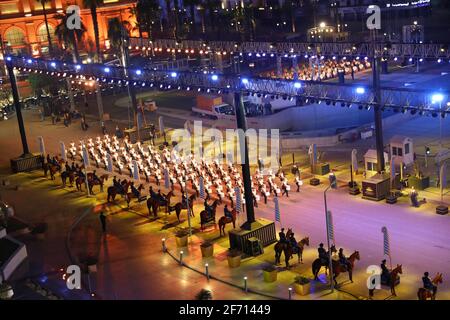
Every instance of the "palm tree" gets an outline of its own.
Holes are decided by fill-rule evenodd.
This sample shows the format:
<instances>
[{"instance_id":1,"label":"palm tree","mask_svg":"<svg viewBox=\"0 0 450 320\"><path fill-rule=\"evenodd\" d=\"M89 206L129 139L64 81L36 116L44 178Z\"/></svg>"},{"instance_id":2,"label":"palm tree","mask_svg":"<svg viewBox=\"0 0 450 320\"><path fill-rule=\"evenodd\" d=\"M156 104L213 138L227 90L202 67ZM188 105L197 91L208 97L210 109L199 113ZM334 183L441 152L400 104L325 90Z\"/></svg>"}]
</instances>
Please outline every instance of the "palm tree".
<instances>
[{"instance_id":1,"label":"palm tree","mask_svg":"<svg viewBox=\"0 0 450 320\"><path fill-rule=\"evenodd\" d=\"M39 0L40 4L41 3L43 11L45 24L46 28L47 37L48 43L48 47L50 56L54 55L53 54L53 50L50 32L49 29L48 21L47 16L46 7L45 9L46 4L51 2L51 0Z\"/></svg>"},{"instance_id":2,"label":"palm tree","mask_svg":"<svg viewBox=\"0 0 450 320\"><path fill-rule=\"evenodd\" d=\"M97 13L97 9L99 5L103 3L103 0L83 0L83 4L85 7L90 9L93 22L95 40L96 46L97 62L102 63L102 57L100 47L99 29Z\"/></svg>"},{"instance_id":3,"label":"palm tree","mask_svg":"<svg viewBox=\"0 0 450 320\"><path fill-rule=\"evenodd\" d=\"M190 10L191 21L192 25L192 31L195 35L197 32L196 28L195 11L196 7L202 2L199 0L184 0L184 4L185 6L189 6Z\"/></svg>"},{"instance_id":4,"label":"palm tree","mask_svg":"<svg viewBox=\"0 0 450 320\"><path fill-rule=\"evenodd\" d=\"M120 18L111 18L108 23L108 37L111 43L111 47L115 50L117 54L121 56L121 60L122 66L126 68L129 67L129 61L128 46L129 38L128 29L129 23L126 21L123 22L118 19ZM134 90L134 86L129 82L128 86L129 94L131 99L131 103L135 116L137 116L137 106L136 95Z\"/></svg>"},{"instance_id":5,"label":"palm tree","mask_svg":"<svg viewBox=\"0 0 450 320\"><path fill-rule=\"evenodd\" d=\"M74 63L80 63L80 58L78 48L78 44L81 40L86 31L86 28L82 22L80 30L76 28L72 29L67 28L67 19L70 17L64 14L59 14L54 16L54 17L60 21L55 30L55 34L60 44L71 51L73 58Z\"/></svg>"},{"instance_id":6,"label":"palm tree","mask_svg":"<svg viewBox=\"0 0 450 320\"><path fill-rule=\"evenodd\" d=\"M157 0L138 0L136 7L136 13L135 11L137 22L140 32L145 31L148 33L148 38L151 38L152 34L152 26L155 19L157 19L160 13L160 8Z\"/></svg>"}]
</instances>

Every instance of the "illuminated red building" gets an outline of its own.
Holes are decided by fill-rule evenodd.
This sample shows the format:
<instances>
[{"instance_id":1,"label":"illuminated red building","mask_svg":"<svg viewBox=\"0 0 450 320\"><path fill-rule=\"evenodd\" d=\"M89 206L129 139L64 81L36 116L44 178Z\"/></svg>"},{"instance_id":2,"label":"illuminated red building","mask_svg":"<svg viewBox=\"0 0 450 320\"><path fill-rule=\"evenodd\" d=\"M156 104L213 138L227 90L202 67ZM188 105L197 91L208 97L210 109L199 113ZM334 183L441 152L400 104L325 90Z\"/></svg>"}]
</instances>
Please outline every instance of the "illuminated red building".
<instances>
[{"instance_id":1,"label":"illuminated red building","mask_svg":"<svg viewBox=\"0 0 450 320\"><path fill-rule=\"evenodd\" d=\"M7 47L14 52L20 52L38 56L44 53L48 52L48 44L47 33L44 18L43 9L41 1L35 0L0 0L0 32L3 48ZM80 8L81 19L87 30L85 34L83 43L79 46L86 51L95 52L95 39L92 18L89 8L84 8L82 0L51 0L45 4L45 10L47 14L48 24L53 46L59 46L57 39L54 33L56 27L60 20L55 19L55 14L64 13L69 5L78 5ZM97 14L99 26L99 30L100 44L103 48L108 47L107 30L108 20L115 17L132 22L135 20L132 9L135 5L136 0L103 0L103 2L97 9Z\"/></svg>"}]
</instances>

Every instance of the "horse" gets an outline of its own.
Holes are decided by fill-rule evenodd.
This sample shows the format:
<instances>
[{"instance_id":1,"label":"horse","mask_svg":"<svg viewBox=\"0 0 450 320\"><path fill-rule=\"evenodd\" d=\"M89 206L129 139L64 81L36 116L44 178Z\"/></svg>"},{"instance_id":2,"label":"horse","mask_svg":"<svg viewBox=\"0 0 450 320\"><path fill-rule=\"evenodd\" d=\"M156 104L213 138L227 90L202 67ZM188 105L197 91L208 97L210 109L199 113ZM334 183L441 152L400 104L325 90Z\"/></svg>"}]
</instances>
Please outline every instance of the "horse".
<instances>
[{"instance_id":1,"label":"horse","mask_svg":"<svg viewBox=\"0 0 450 320\"><path fill-rule=\"evenodd\" d=\"M353 284L352 275L352 271L354 267L355 261L356 260L360 260L360 256L359 251L355 251L355 252L351 254L349 258L347 258L348 264L347 266L343 266L339 261L333 260L332 259L333 275L333 279L335 283L336 287L338 285L336 279L339 274L344 272L348 272L349 274L349 279Z\"/></svg>"},{"instance_id":2,"label":"horse","mask_svg":"<svg viewBox=\"0 0 450 320\"><path fill-rule=\"evenodd\" d=\"M139 198L132 192L125 192L125 199L127 203L128 208L130 203L132 199L133 198ZM141 190L145 189L143 188L145 187L141 184L140 184L137 189L140 195ZM128 187L127 188L128 190Z\"/></svg>"},{"instance_id":3,"label":"horse","mask_svg":"<svg viewBox=\"0 0 450 320\"><path fill-rule=\"evenodd\" d=\"M94 179L92 173L88 173L87 175L89 192L94 195L93 190L93 186L96 185L100 185L100 191L104 190L103 189L104 183L108 178L108 174L101 175L98 179ZM83 177L77 177L75 181L76 186L78 191L82 191L82 186L84 182L85 184L85 178Z\"/></svg>"},{"instance_id":4,"label":"horse","mask_svg":"<svg viewBox=\"0 0 450 320\"><path fill-rule=\"evenodd\" d=\"M231 213L232 217L228 217L224 216L221 217L218 222L220 235L221 236L222 236L222 231L224 236L225 234L225 228L226 224L231 223L233 224L233 228L236 228L235 223L237 216L237 211L234 209L232 209Z\"/></svg>"},{"instance_id":5,"label":"horse","mask_svg":"<svg viewBox=\"0 0 450 320\"><path fill-rule=\"evenodd\" d=\"M397 263L397 267L392 270L390 274L390 286L391 294L394 296L396 296L395 287L395 283L397 279L398 274L402 274L402 265L398 265Z\"/></svg>"},{"instance_id":6,"label":"horse","mask_svg":"<svg viewBox=\"0 0 450 320\"><path fill-rule=\"evenodd\" d=\"M53 180L55 179L55 175L56 173L61 171L61 165L58 165L56 166L52 164L47 162L48 163L43 163L43 168L45 177L47 177L47 173L50 173L51 180Z\"/></svg>"},{"instance_id":7,"label":"horse","mask_svg":"<svg viewBox=\"0 0 450 320\"><path fill-rule=\"evenodd\" d=\"M164 199L165 198L164 202L166 203L161 203L161 200L159 199L154 198L150 197L147 200L147 207L149 211L149 216L153 210L153 213L154 217L157 217L157 213L159 209L159 207L164 205L166 208L166 213L168 213L168 203L167 199L170 199L173 195L173 191L171 191L166 195L163 194Z\"/></svg>"},{"instance_id":8,"label":"horse","mask_svg":"<svg viewBox=\"0 0 450 320\"><path fill-rule=\"evenodd\" d=\"M293 257L293 253L298 255L298 263L302 263L302 256L304 248L305 245L309 246L309 237L306 237L297 243L298 245L298 251L294 253L294 248L290 242L286 243L282 243L278 242L274 247L275 253L275 263L278 264L280 263L281 253L284 252L285 256L286 268L289 268L289 260ZM286 238L289 239L290 234L292 234L292 229L289 228L286 234Z\"/></svg>"},{"instance_id":9,"label":"horse","mask_svg":"<svg viewBox=\"0 0 450 320\"><path fill-rule=\"evenodd\" d=\"M434 292L434 294L425 288L421 287L423 288L419 288L417 295L419 300L426 300L428 299L435 300L436 295ZM431 282L433 283L433 285L437 286L443 282L443 278L442 273L437 273L436 275Z\"/></svg>"},{"instance_id":10,"label":"horse","mask_svg":"<svg viewBox=\"0 0 450 320\"><path fill-rule=\"evenodd\" d=\"M73 184L75 180L75 173L72 171L65 171L61 173L61 178L63 186L64 188L66 185L66 180L69 179L70 185L70 187L73 187Z\"/></svg>"},{"instance_id":11,"label":"horse","mask_svg":"<svg viewBox=\"0 0 450 320\"><path fill-rule=\"evenodd\" d=\"M169 214L173 211L175 210L177 217L177 218L180 223L180 218L181 210L183 209L187 209L186 205L180 202L179 202L172 206L168 205L168 212ZM190 209L189 213L191 217L195 217L193 209L193 204L197 197L195 193L190 196L189 197L188 204L189 202L189 209Z\"/></svg>"},{"instance_id":12,"label":"horse","mask_svg":"<svg viewBox=\"0 0 450 320\"><path fill-rule=\"evenodd\" d=\"M124 192L122 193L120 193L120 192L116 186L112 186L108 187L107 192L107 201L109 202L114 201L117 194L121 194L121 195L125 196L129 186L131 183L124 180L122 185L123 187Z\"/></svg>"},{"instance_id":13,"label":"horse","mask_svg":"<svg viewBox=\"0 0 450 320\"><path fill-rule=\"evenodd\" d=\"M324 263L320 258L318 258L314 260L312 264L312 272L314 276L315 281L316 280L318 279L317 277L319 272L322 267L325 267L326 270L325 271L327 275L329 264L328 262ZM331 254L338 252L333 244L330 249L331 250ZM329 256L329 253L327 253L327 256Z\"/></svg>"},{"instance_id":14,"label":"horse","mask_svg":"<svg viewBox=\"0 0 450 320\"><path fill-rule=\"evenodd\" d=\"M210 216L209 216L207 211L206 210L202 210L200 213L201 223L201 229L203 229L204 224L213 221L215 225L215 215L217 207L220 203L220 200L216 199L210 207L211 207L212 211L212 215Z\"/></svg>"}]
</instances>

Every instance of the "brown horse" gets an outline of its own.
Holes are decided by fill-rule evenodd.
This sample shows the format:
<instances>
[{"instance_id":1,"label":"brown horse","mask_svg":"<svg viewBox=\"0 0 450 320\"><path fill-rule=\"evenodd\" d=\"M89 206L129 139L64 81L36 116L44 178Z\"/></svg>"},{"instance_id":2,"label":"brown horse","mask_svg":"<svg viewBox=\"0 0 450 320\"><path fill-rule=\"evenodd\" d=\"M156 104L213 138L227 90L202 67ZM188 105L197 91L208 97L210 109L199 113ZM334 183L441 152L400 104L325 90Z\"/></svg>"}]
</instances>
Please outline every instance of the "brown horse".
<instances>
[{"instance_id":1,"label":"brown horse","mask_svg":"<svg viewBox=\"0 0 450 320\"><path fill-rule=\"evenodd\" d=\"M164 199L165 204L162 204L160 200L150 197L147 200L147 207L149 211L149 215L153 212L154 217L157 217L157 213L159 209L161 206L165 206L166 208L166 213L168 213L168 199L170 199L173 195L173 191L171 191L166 195L162 194L165 199L165 201Z\"/></svg>"},{"instance_id":2,"label":"brown horse","mask_svg":"<svg viewBox=\"0 0 450 320\"><path fill-rule=\"evenodd\" d=\"M187 209L186 205L181 203L180 201L173 206L168 205L168 212L169 214L173 211L175 210L177 217L178 221L180 221L180 216L182 208L183 209ZM188 197L190 198L188 199L189 207L190 211L189 209L190 215L191 217L195 217L194 211L193 208L193 204L197 197L195 193Z\"/></svg>"},{"instance_id":3,"label":"brown horse","mask_svg":"<svg viewBox=\"0 0 450 320\"><path fill-rule=\"evenodd\" d=\"M314 279L317 280L318 274L321 268L324 267L325 267L325 273L328 274L328 269L329 265L326 261L325 263L319 258L318 258L312 262L312 272L314 276ZM331 254L338 252L333 244L330 249L331 250ZM327 253L327 256L329 256L329 253Z\"/></svg>"},{"instance_id":4,"label":"brown horse","mask_svg":"<svg viewBox=\"0 0 450 320\"><path fill-rule=\"evenodd\" d=\"M356 260L360 260L360 256L359 251L355 251L355 252L351 254L349 258L347 258L348 264L347 266L342 265L339 261L333 260L332 259L333 275L333 279L335 283L336 287L338 285L336 279L339 274L344 272L348 272L349 274L349 279L353 284L352 276L352 272L354 267L355 261Z\"/></svg>"},{"instance_id":5,"label":"brown horse","mask_svg":"<svg viewBox=\"0 0 450 320\"><path fill-rule=\"evenodd\" d=\"M284 252L285 256L286 268L289 268L289 261L293 256L295 254L299 255L298 256L298 263L302 263L302 256L304 248L305 245L309 246L309 237L306 237L297 243L298 247L298 251L294 252L294 249L291 243L282 243L278 242L274 247L275 253L275 262L276 264L280 264L281 253ZM292 235L292 229L289 228L286 234L286 238L288 239L290 235L291 233Z\"/></svg>"},{"instance_id":6,"label":"brown horse","mask_svg":"<svg viewBox=\"0 0 450 320\"><path fill-rule=\"evenodd\" d=\"M426 289L422 287L423 288L419 288L417 295L419 300L426 300L428 299L435 300L436 295L437 294L429 291L431 290ZM435 277L431 281L436 287L443 282L443 278L442 273L437 273Z\"/></svg>"},{"instance_id":7,"label":"brown horse","mask_svg":"<svg viewBox=\"0 0 450 320\"><path fill-rule=\"evenodd\" d=\"M206 210L202 210L200 213L201 222L201 228L203 231L203 227L206 223L213 222L215 226L215 215L217 207L220 203L220 200L216 199L211 206L212 210L212 215L210 216L208 216L208 212Z\"/></svg>"},{"instance_id":8,"label":"brown horse","mask_svg":"<svg viewBox=\"0 0 450 320\"><path fill-rule=\"evenodd\" d=\"M44 174L46 178L47 176L47 174L50 173L51 180L53 180L55 179L55 175L56 173L61 171L61 166L56 166L52 164L48 163L44 163L43 166Z\"/></svg>"},{"instance_id":9,"label":"brown horse","mask_svg":"<svg viewBox=\"0 0 450 320\"><path fill-rule=\"evenodd\" d=\"M124 180L122 184L122 185L124 192L125 193L120 193L120 191L114 186L112 186L108 187L107 192L107 201L109 202L114 201L117 194L121 194L124 196L126 195L128 188L131 183L125 180Z\"/></svg>"},{"instance_id":10,"label":"brown horse","mask_svg":"<svg viewBox=\"0 0 450 320\"><path fill-rule=\"evenodd\" d=\"M225 235L225 228L226 224L231 223L233 224L233 228L235 228L235 223L237 216L237 211L233 208L231 212L232 218L224 216L221 217L218 222L220 235L221 237L223 232L223 235Z\"/></svg>"},{"instance_id":11,"label":"brown horse","mask_svg":"<svg viewBox=\"0 0 450 320\"><path fill-rule=\"evenodd\" d=\"M125 195L125 199L127 203L128 208L129 206L129 205L132 199L138 197L132 192L127 192L128 190L126 190ZM143 184L140 184L137 189L139 193L141 192L144 188ZM127 188L128 189L128 185Z\"/></svg>"},{"instance_id":12,"label":"brown horse","mask_svg":"<svg viewBox=\"0 0 450 320\"><path fill-rule=\"evenodd\" d=\"M61 178L63 186L64 187L66 186L66 182L68 178L69 179L70 185L70 187L73 187L73 184L75 180L75 173L72 171L65 171L61 173Z\"/></svg>"},{"instance_id":13,"label":"brown horse","mask_svg":"<svg viewBox=\"0 0 450 320\"><path fill-rule=\"evenodd\" d=\"M397 263L397 267L392 270L390 274L390 286L391 294L394 296L396 296L395 287L395 283L397 279L398 274L402 274L402 265L398 265Z\"/></svg>"},{"instance_id":14,"label":"brown horse","mask_svg":"<svg viewBox=\"0 0 450 320\"><path fill-rule=\"evenodd\" d=\"M88 173L87 175L88 181L88 185L90 193L93 194L93 186L95 185L99 185L100 187L100 191L103 191L104 182L108 180L108 176L107 174L101 175L98 179L94 179L92 173ZM85 178L83 177L77 177L75 181L76 186L78 191L82 191L82 186L85 182Z\"/></svg>"}]
</instances>

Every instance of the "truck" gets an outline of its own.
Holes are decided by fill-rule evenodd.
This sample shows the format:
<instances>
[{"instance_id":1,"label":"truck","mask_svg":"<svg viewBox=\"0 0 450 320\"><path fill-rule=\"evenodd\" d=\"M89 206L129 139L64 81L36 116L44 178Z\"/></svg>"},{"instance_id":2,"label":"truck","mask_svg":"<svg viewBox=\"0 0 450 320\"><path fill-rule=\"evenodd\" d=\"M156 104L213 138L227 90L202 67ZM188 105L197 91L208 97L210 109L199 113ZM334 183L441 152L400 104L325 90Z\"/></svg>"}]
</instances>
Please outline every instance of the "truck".
<instances>
[{"instance_id":1,"label":"truck","mask_svg":"<svg viewBox=\"0 0 450 320\"><path fill-rule=\"evenodd\" d=\"M198 95L196 98L196 106L192 108L192 112L197 115L210 118L215 120L227 118L234 118L235 112L234 107L226 103L224 103L221 96L209 95Z\"/></svg>"}]
</instances>

